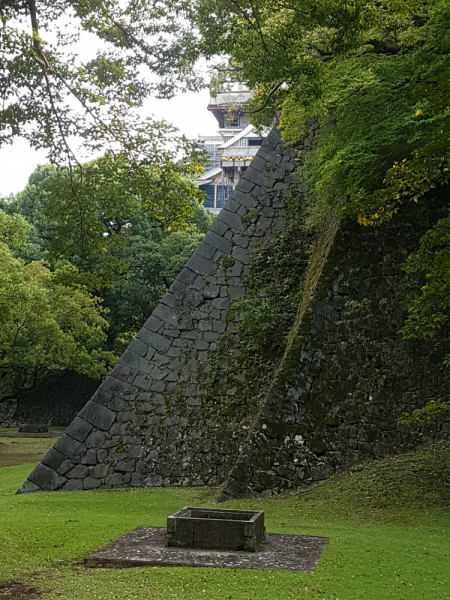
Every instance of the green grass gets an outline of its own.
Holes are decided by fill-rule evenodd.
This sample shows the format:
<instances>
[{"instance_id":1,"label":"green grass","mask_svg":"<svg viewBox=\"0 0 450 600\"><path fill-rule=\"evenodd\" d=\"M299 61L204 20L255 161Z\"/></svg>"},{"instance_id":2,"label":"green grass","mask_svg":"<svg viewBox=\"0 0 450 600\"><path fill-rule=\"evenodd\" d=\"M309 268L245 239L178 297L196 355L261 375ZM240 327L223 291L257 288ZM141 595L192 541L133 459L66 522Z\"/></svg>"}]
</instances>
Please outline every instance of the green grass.
<instances>
[{"instance_id":1,"label":"green grass","mask_svg":"<svg viewBox=\"0 0 450 600\"><path fill-rule=\"evenodd\" d=\"M426 600L450 598L450 516L448 510L450 495L450 443L445 443L408 457L392 459L353 469L349 474L334 478L302 495L224 503L223 507L256 508L265 510L267 532L325 536L330 538L314 575L297 572L216 569L156 568L125 570L83 569L82 560L85 555L137 526L164 526L167 515L186 505L212 505L216 492L208 490L162 489L97 492L42 493L14 496L15 491L31 470L32 464L0 469L0 581L15 579L42 590L43 598L88 599L202 599L229 600L289 598L331 600Z\"/></svg>"}]
</instances>

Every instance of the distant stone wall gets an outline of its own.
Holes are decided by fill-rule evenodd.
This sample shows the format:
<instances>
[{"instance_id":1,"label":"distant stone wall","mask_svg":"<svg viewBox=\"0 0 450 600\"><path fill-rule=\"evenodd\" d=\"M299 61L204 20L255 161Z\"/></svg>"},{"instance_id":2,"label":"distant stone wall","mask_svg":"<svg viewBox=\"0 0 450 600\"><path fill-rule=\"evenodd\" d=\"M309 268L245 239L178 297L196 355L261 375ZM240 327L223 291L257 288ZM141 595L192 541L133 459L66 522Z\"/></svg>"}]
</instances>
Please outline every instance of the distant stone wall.
<instances>
[{"instance_id":1,"label":"distant stone wall","mask_svg":"<svg viewBox=\"0 0 450 600\"><path fill-rule=\"evenodd\" d=\"M445 198L403 211L402 218L381 229L362 228L353 223L330 223L313 241L305 240L307 259L301 265L301 297L297 316L279 361L270 365L273 384L263 394L234 349L242 336L241 315L233 305L248 293L250 263L263 243L283 233L292 206L300 207L296 217L301 219L304 191L293 173L311 138L296 150L284 147L277 130L273 130L193 256L110 374L18 491L69 490L127 487L225 485L221 498L252 496L301 488L362 461L410 450L447 436L450 424L444 419L430 425L413 428L398 425L397 419L404 412L448 393L450 372L441 365L448 349L444 333L429 341L403 341L398 332L405 316L401 305L407 292L400 266L426 229L444 213Z\"/></svg>"},{"instance_id":2,"label":"distant stone wall","mask_svg":"<svg viewBox=\"0 0 450 600\"><path fill-rule=\"evenodd\" d=\"M91 396L97 389L100 381L71 372L65 372L60 375L52 376L46 383L35 390L25 393L17 400L11 400L0 404L0 428L17 427L23 423L47 424L53 426L68 426L86 403L86 398Z\"/></svg>"}]
</instances>

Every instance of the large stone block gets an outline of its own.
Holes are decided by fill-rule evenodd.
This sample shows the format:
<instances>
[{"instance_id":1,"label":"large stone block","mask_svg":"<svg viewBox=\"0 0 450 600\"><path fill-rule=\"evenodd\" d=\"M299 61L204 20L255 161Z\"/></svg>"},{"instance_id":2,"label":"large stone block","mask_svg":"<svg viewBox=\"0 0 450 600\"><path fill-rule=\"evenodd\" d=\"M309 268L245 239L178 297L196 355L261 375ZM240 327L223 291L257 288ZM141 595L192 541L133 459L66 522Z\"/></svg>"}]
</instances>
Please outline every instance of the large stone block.
<instances>
[{"instance_id":1,"label":"large stone block","mask_svg":"<svg viewBox=\"0 0 450 600\"><path fill-rule=\"evenodd\" d=\"M52 491L60 488L68 480L62 476L57 473L52 469L43 464L39 464L33 471L28 478L29 481L37 486L43 490L48 491Z\"/></svg>"},{"instance_id":2,"label":"large stone block","mask_svg":"<svg viewBox=\"0 0 450 600\"><path fill-rule=\"evenodd\" d=\"M79 415L83 419L98 429L105 431L110 429L116 417L115 413L107 408L90 401L86 405Z\"/></svg>"},{"instance_id":3,"label":"large stone block","mask_svg":"<svg viewBox=\"0 0 450 600\"><path fill-rule=\"evenodd\" d=\"M84 442L87 437L92 430L92 424L83 419L79 417L76 417L69 426L66 431L66 433L76 440L80 442Z\"/></svg>"}]
</instances>

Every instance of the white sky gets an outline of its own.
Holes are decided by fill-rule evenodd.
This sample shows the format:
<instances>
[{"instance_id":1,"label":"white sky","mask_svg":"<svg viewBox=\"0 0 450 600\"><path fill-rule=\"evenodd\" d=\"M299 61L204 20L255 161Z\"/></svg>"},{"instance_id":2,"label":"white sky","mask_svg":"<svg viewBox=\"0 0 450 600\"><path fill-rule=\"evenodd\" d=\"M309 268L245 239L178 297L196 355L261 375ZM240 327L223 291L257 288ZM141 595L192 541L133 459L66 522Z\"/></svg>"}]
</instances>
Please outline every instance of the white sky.
<instances>
[{"instance_id":1,"label":"white sky","mask_svg":"<svg viewBox=\"0 0 450 600\"><path fill-rule=\"evenodd\" d=\"M189 139L195 139L200 135L212 135L218 130L218 124L212 113L206 110L210 98L208 89L197 93L187 92L169 100L159 100L152 98L147 99L143 106L138 111L142 118L153 115L158 121L163 119L177 127ZM45 151L37 151L31 148L24 139L18 139L12 145L0 148L0 198L22 191L26 185L29 177L38 164L43 164L47 163ZM101 44L97 37L92 34L82 31L79 42L69 47L70 51L77 53L79 61L85 61L94 57ZM206 75L207 70L206 65L200 63L198 67ZM63 19L59 24L63 26L68 24L71 20ZM46 32L45 34L51 42L52 32Z\"/></svg>"},{"instance_id":2,"label":"white sky","mask_svg":"<svg viewBox=\"0 0 450 600\"><path fill-rule=\"evenodd\" d=\"M173 124L190 139L196 138L199 134L210 135L218 131L218 124L212 113L206 110L209 102L209 90L203 90L197 94L189 92L178 96L170 100L164 100L148 99L139 111L141 115L148 116L152 114L159 119L164 119ZM0 198L22 191L26 185L29 177L38 164L47 163L44 151L37 151L29 147L28 143L22 139L18 139L13 145L0 148Z\"/></svg>"}]
</instances>

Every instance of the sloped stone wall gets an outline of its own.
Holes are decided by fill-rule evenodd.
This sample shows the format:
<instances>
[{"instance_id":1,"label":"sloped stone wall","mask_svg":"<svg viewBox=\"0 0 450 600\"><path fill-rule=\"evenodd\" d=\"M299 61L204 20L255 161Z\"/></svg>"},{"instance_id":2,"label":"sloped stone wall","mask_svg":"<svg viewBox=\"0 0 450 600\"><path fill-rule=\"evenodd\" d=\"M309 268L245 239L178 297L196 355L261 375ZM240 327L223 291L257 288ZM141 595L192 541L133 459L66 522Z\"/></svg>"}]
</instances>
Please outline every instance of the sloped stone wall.
<instances>
[{"instance_id":1,"label":"sloped stone wall","mask_svg":"<svg viewBox=\"0 0 450 600\"><path fill-rule=\"evenodd\" d=\"M221 337L235 335L239 328L239 316L229 309L246 292L245 282L253 252L261 238L274 235L286 226L285 199L301 193L293 173L298 163L297 152L283 147L278 130L273 129L232 195L195 252L111 373L21 488L20 492L63 489L67 490L137 486L186 485L217 485L224 481L236 458L249 426L255 416L255 406L235 402L232 393L220 398L211 390L207 391L204 384L212 368L210 360Z\"/></svg>"},{"instance_id":2,"label":"sloped stone wall","mask_svg":"<svg viewBox=\"0 0 450 600\"><path fill-rule=\"evenodd\" d=\"M450 372L442 363L449 350L448 331L444 330L431 340L403 340L399 332L406 316L402 306L408 293L408 281L400 268L409 253L415 249L421 236L439 218L447 215L448 192L444 191L440 196L404 210L395 221L379 229L365 228L348 221L342 223L333 238L307 309L297 323L280 372L230 474L221 499L255 496L298 489L325 479L358 463L407 452L448 437L450 432L450 417L448 413L430 424L413 426L399 425L398 418L429 401L448 396L450 388ZM322 251L326 241L318 239L316 252ZM328 229L321 236L331 236Z\"/></svg>"},{"instance_id":3,"label":"sloped stone wall","mask_svg":"<svg viewBox=\"0 0 450 600\"><path fill-rule=\"evenodd\" d=\"M448 436L450 425L444 418L432 424L410 428L397 424L402 413L448 394L450 372L442 366L443 356L449 352L445 331L432 340L404 341L398 333L404 318L403 302L409 291L400 264L417 245L421 235L444 213L449 200L444 196L403 211L400 219L381 229L365 229L351 222L331 223L317 234L311 249L306 241L308 260L299 262L301 293L298 314L287 337L281 362L272 364L273 382L267 393L254 394L245 363L219 349L233 346L241 336L241 314L232 306L248 292L250 265L262 243L284 231L289 207L301 207L305 195L293 173L309 140L296 150L282 146L278 132L273 130L199 247L111 373L18 492L126 487L225 485L221 498L252 496L301 488L360 462L413 449Z\"/></svg>"}]
</instances>

